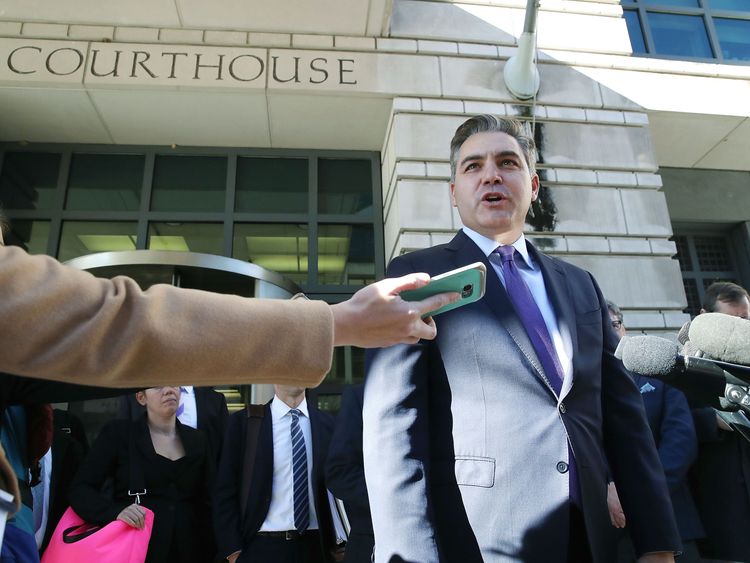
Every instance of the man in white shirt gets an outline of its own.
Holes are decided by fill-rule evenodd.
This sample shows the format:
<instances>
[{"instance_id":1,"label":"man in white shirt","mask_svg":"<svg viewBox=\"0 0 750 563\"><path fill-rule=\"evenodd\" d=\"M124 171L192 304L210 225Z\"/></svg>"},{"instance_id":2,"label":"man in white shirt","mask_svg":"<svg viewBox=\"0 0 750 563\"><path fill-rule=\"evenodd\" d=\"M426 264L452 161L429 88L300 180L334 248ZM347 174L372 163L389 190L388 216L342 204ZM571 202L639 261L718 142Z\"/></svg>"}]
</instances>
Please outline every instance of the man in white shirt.
<instances>
[{"instance_id":1,"label":"man in white shirt","mask_svg":"<svg viewBox=\"0 0 750 563\"><path fill-rule=\"evenodd\" d=\"M255 420L244 410L230 416L218 472L214 508L214 522L219 553L231 563L249 561L256 563L320 563L329 561L335 538L324 480L324 464L333 427L333 418L307 403L304 388L276 385L274 398L263 409ZM255 444L248 445L247 431L256 432ZM255 449L254 455L246 456L248 447Z\"/></svg>"}]
</instances>

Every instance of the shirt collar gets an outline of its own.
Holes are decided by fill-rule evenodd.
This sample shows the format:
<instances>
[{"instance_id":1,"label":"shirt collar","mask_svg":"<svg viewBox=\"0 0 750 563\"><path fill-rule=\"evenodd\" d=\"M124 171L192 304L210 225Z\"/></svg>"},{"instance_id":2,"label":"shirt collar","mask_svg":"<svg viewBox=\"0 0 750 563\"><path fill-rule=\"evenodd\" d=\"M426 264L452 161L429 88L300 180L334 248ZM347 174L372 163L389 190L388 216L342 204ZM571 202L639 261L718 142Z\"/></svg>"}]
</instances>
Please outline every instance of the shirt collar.
<instances>
[{"instance_id":1,"label":"shirt collar","mask_svg":"<svg viewBox=\"0 0 750 563\"><path fill-rule=\"evenodd\" d=\"M487 258L500 245L495 241L486 237L467 227L463 227L464 232L480 249ZM522 232L518 239L512 245L521 256L529 269L534 269L525 240L525 236Z\"/></svg>"},{"instance_id":2,"label":"shirt collar","mask_svg":"<svg viewBox=\"0 0 750 563\"><path fill-rule=\"evenodd\" d=\"M282 401L279 397L275 395L271 405L272 416L275 418L280 418L287 415L292 408ZM303 398L302 402L296 407L305 417L309 418L308 406L305 398Z\"/></svg>"}]
</instances>

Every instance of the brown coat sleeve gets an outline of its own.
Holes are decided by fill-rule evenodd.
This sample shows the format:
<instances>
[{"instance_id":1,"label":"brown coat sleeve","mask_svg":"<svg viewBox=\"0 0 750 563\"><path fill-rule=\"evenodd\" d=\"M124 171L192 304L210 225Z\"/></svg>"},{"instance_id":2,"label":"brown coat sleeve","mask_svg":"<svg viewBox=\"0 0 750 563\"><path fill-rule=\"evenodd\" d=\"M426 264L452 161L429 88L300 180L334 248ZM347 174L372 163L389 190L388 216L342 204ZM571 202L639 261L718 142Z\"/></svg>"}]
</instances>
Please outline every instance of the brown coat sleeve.
<instances>
[{"instance_id":1,"label":"brown coat sleeve","mask_svg":"<svg viewBox=\"0 0 750 563\"><path fill-rule=\"evenodd\" d=\"M130 278L101 279L61 264L50 257L29 255L19 248L0 246L0 370L9 373L81 384L118 387L155 386L165 384L205 385L271 382L311 387L318 384L331 366L333 341L333 318L330 307L322 301L249 299L157 284L144 292Z\"/></svg>"}]
</instances>

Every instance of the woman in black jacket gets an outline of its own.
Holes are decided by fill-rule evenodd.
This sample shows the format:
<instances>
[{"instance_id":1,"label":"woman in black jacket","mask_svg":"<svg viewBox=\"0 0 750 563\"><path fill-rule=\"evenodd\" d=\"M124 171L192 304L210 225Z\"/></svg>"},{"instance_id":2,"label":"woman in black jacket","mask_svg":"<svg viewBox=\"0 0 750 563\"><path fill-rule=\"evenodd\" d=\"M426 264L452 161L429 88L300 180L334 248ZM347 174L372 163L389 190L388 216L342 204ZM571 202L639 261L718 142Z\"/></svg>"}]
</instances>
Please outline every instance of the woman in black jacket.
<instances>
[{"instance_id":1,"label":"woman in black jacket","mask_svg":"<svg viewBox=\"0 0 750 563\"><path fill-rule=\"evenodd\" d=\"M135 394L137 401L146 407L146 414L138 421L113 420L105 426L94 443L71 488L70 495L71 505L78 515L89 523L104 524L119 519L134 527L143 528L144 513L127 492L140 482L147 493L140 496L141 504L154 512L154 523L146 563L177 561L188 563L204 563L211 560L215 551L209 511L211 486L213 479L212 456L202 433L179 423L175 416L179 403L179 388L175 387L148 388ZM101 488L110 476L113 480L113 495L105 494ZM135 462L131 465L131 451Z\"/></svg>"}]
</instances>

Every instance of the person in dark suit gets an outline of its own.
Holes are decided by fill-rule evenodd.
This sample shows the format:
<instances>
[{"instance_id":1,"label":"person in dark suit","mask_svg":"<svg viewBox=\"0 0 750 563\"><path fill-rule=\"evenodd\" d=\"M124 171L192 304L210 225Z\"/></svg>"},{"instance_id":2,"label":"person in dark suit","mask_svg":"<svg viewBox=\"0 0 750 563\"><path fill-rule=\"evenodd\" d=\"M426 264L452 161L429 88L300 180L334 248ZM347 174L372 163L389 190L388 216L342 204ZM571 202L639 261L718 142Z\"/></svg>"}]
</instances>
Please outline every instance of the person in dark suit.
<instances>
[{"instance_id":1,"label":"person in dark suit","mask_svg":"<svg viewBox=\"0 0 750 563\"><path fill-rule=\"evenodd\" d=\"M304 388L276 385L274 398L263 408L247 497L241 495L243 474L250 469L245 460L246 434L250 420L246 411L240 411L230 416L218 472L214 501L214 522L219 554L231 563L317 563L330 561L329 553L334 546L334 533L324 476L324 466L333 427L333 418L307 402Z\"/></svg>"},{"instance_id":2,"label":"person in dark suit","mask_svg":"<svg viewBox=\"0 0 750 563\"><path fill-rule=\"evenodd\" d=\"M228 415L228 410L225 396L210 387L204 387L182 386L180 396L180 405L177 412L177 418L183 424L204 432L217 462L220 456ZM134 395L125 395L121 398L120 409L120 415L124 418L135 420L143 416L144 408L136 400Z\"/></svg>"},{"instance_id":3,"label":"person in dark suit","mask_svg":"<svg viewBox=\"0 0 750 563\"><path fill-rule=\"evenodd\" d=\"M49 489L44 510L46 510L46 520L39 552L44 551L49 543L55 528L68 506L68 491L80 465L84 460L88 450L88 445L81 421L76 417L66 411L54 409L53 434L51 452L51 470L47 476L49 481L45 484Z\"/></svg>"},{"instance_id":4,"label":"person in dark suit","mask_svg":"<svg viewBox=\"0 0 750 563\"><path fill-rule=\"evenodd\" d=\"M679 559L680 563L702 563L696 540L704 536L704 530L688 485L687 474L697 455L698 447L697 439L692 417L686 397L681 391L654 378L649 378L631 373L642 397L649 425L652 431L669 489L674 513L683 546L683 551ZM621 340L627 333L622 313L615 303L606 301L613 329Z\"/></svg>"},{"instance_id":5,"label":"person in dark suit","mask_svg":"<svg viewBox=\"0 0 750 563\"><path fill-rule=\"evenodd\" d=\"M374 544L374 537L365 477L362 447L362 411L364 395L364 385L360 384L346 388L342 396L342 402L331 441L326 466L326 485L336 498L341 499L344 503L351 530L349 534L345 552L344 563L370 563Z\"/></svg>"},{"instance_id":6,"label":"person in dark suit","mask_svg":"<svg viewBox=\"0 0 750 563\"><path fill-rule=\"evenodd\" d=\"M698 542L702 557L715 561L750 562L750 543L741 531L750 529L750 443L720 419L713 408L691 403L699 445L698 457L690 472L690 483L696 503L706 531L706 537ZM750 319L750 297L744 287L728 282L716 282L707 287L700 313L715 312ZM692 355L697 352L691 342L685 341L686 346L683 354ZM687 335L689 331L683 328L680 335Z\"/></svg>"},{"instance_id":7,"label":"person in dark suit","mask_svg":"<svg viewBox=\"0 0 750 563\"><path fill-rule=\"evenodd\" d=\"M433 342L399 345L372 352L368 357L363 415L365 471L375 535L376 563L406 561L564 563L612 563L616 544L606 502L609 469L618 487L640 561L671 561L680 544L664 476L637 387L614 355L616 342L602 294L590 273L541 253L522 236L526 215L539 190L533 142L519 122L487 115L471 118L458 128L451 144L451 196L465 227L448 243L392 259L387 275L426 270L433 275L481 261L487 268L485 298L435 317L439 337Z\"/></svg>"},{"instance_id":8,"label":"person in dark suit","mask_svg":"<svg viewBox=\"0 0 750 563\"><path fill-rule=\"evenodd\" d=\"M131 466L140 474L146 493L140 497L141 504L154 512L153 528L145 563L176 561L188 563L203 563L210 561L215 552L210 515L210 500L213 483L213 460L203 434L180 423L175 415L179 402L179 388L173 387L148 388L137 393L138 402L146 406L146 414L137 421L113 420L104 426L75 477L70 493L71 506L80 517L92 524L106 524L117 519L137 528L143 528L146 515L127 493L137 476L131 476ZM113 497L102 493L102 486L109 477L113 478ZM131 465L131 442L136 464Z\"/></svg>"}]
</instances>

